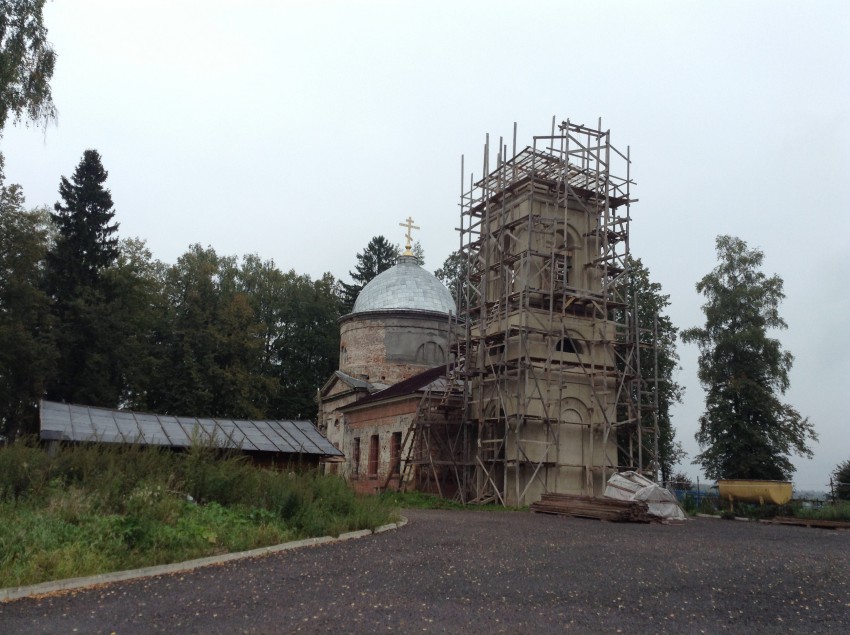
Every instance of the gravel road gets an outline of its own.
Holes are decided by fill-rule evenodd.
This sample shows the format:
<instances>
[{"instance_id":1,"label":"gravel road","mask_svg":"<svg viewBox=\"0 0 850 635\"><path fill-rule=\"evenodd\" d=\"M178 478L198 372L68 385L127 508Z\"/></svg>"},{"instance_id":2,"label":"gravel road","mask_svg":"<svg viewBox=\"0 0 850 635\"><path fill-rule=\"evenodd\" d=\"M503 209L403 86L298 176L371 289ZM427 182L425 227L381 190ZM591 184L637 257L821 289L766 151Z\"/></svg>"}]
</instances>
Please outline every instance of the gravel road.
<instances>
[{"instance_id":1,"label":"gravel road","mask_svg":"<svg viewBox=\"0 0 850 635\"><path fill-rule=\"evenodd\" d=\"M324 545L170 575L34 599L23 599L0 604L0 633L150 633L425 632L486 633L590 632L617 633L850 633L850 532L703 519L672 526L620 524L515 512L412 511L404 512L410 522L402 529L360 539Z\"/></svg>"}]
</instances>

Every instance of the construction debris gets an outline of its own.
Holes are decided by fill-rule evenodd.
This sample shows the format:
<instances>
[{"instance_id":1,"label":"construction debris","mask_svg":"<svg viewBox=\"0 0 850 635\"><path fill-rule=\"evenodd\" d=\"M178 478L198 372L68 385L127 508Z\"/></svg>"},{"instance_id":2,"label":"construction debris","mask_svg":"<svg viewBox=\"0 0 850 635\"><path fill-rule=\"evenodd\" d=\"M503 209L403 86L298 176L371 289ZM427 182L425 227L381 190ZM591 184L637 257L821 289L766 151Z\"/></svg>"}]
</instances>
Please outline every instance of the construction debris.
<instances>
[{"instance_id":1,"label":"construction debris","mask_svg":"<svg viewBox=\"0 0 850 635\"><path fill-rule=\"evenodd\" d=\"M630 501L643 501L647 503L650 514L664 520L683 521L688 518L671 492L634 471L626 471L611 476L604 493L606 498Z\"/></svg>"},{"instance_id":2,"label":"construction debris","mask_svg":"<svg viewBox=\"0 0 850 635\"><path fill-rule=\"evenodd\" d=\"M637 522L646 523L662 520L650 514L647 503L642 501L630 501L561 494L544 494L540 501L533 503L530 507L533 512L581 517L616 522Z\"/></svg>"},{"instance_id":3,"label":"construction debris","mask_svg":"<svg viewBox=\"0 0 850 635\"><path fill-rule=\"evenodd\" d=\"M798 526L811 527L827 529L850 529L850 522L844 521L799 518L793 517L776 517L771 519L765 519L758 521L764 524L776 524Z\"/></svg>"},{"instance_id":4,"label":"construction debris","mask_svg":"<svg viewBox=\"0 0 850 635\"><path fill-rule=\"evenodd\" d=\"M582 517L619 522L655 522L682 521L687 518L671 493L636 472L630 471L612 475L607 484L604 498L558 494L543 494L541 501L531 504L531 510L535 512Z\"/></svg>"}]
</instances>

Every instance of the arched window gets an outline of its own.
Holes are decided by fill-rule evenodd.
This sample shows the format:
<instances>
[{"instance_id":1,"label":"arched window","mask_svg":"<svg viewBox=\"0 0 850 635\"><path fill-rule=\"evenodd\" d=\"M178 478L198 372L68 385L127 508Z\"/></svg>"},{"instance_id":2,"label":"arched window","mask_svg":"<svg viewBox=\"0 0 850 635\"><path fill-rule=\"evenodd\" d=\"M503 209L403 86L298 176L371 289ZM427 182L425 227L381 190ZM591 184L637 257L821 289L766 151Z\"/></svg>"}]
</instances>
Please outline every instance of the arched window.
<instances>
[{"instance_id":1,"label":"arched window","mask_svg":"<svg viewBox=\"0 0 850 635\"><path fill-rule=\"evenodd\" d=\"M419 346L415 354L415 359L417 363L428 364L440 364L445 362L445 352L442 346L433 341L427 341Z\"/></svg>"},{"instance_id":2,"label":"arched window","mask_svg":"<svg viewBox=\"0 0 850 635\"><path fill-rule=\"evenodd\" d=\"M581 343L575 338L568 335L568 336L558 341L555 348L556 352L573 353L579 355L583 353L583 349Z\"/></svg>"}]
</instances>

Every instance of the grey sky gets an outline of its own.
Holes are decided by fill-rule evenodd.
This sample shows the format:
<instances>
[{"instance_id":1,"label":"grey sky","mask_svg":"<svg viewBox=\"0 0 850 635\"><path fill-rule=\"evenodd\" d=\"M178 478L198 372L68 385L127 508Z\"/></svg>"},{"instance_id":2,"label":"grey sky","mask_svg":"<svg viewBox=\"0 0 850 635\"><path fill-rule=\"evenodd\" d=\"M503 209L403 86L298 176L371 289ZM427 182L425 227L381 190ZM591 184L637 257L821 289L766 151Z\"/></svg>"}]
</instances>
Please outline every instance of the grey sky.
<instances>
[{"instance_id":1,"label":"grey sky","mask_svg":"<svg viewBox=\"0 0 850 635\"><path fill-rule=\"evenodd\" d=\"M479 174L485 133L509 138L516 120L519 146L548 131L552 116L611 128L614 145L631 148L635 181L631 246L672 298L671 317L682 328L702 322L695 282L715 265L714 236L734 234L766 251L766 271L783 276L787 298L781 310L790 328L779 336L796 358L788 400L815 422L821 438L812 461L796 459L798 488L822 490L834 465L850 457L843 402L850 373L850 290L844 270L850 253L850 79L850 2L418 2L98 1L48 2L44 17L59 60L52 85L60 119L46 131L7 127L0 146L6 156L7 181L21 183L30 206L55 203L60 175L71 173L87 147L101 151L123 236L144 237L157 258L172 263L193 242L212 246L221 254L257 253L299 273L347 275L359 250L377 233L401 244L404 230L397 225L412 214L431 271L456 247L461 153ZM692 457L699 451L693 438L704 397L696 379L696 348L681 346L685 403L674 412L679 437Z\"/></svg>"}]
</instances>

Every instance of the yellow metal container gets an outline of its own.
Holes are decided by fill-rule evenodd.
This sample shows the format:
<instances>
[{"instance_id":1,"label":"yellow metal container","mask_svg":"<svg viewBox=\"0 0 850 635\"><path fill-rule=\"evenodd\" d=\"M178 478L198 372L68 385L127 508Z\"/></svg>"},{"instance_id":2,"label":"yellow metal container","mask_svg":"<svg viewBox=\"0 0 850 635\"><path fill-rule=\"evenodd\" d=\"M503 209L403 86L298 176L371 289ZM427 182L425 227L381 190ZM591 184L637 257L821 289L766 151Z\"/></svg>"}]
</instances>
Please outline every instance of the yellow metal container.
<instances>
[{"instance_id":1,"label":"yellow metal container","mask_svg":"<svg viewBox=\"0 0 850 635\"><path fill-rule=\"evenodd\" d=\"M785 481L755 480L718 480L719 494L722 500L758 503L760 504L769 503L780 505L787 503L792 498L792 483Z\"/></svg>"}]
</instances>

